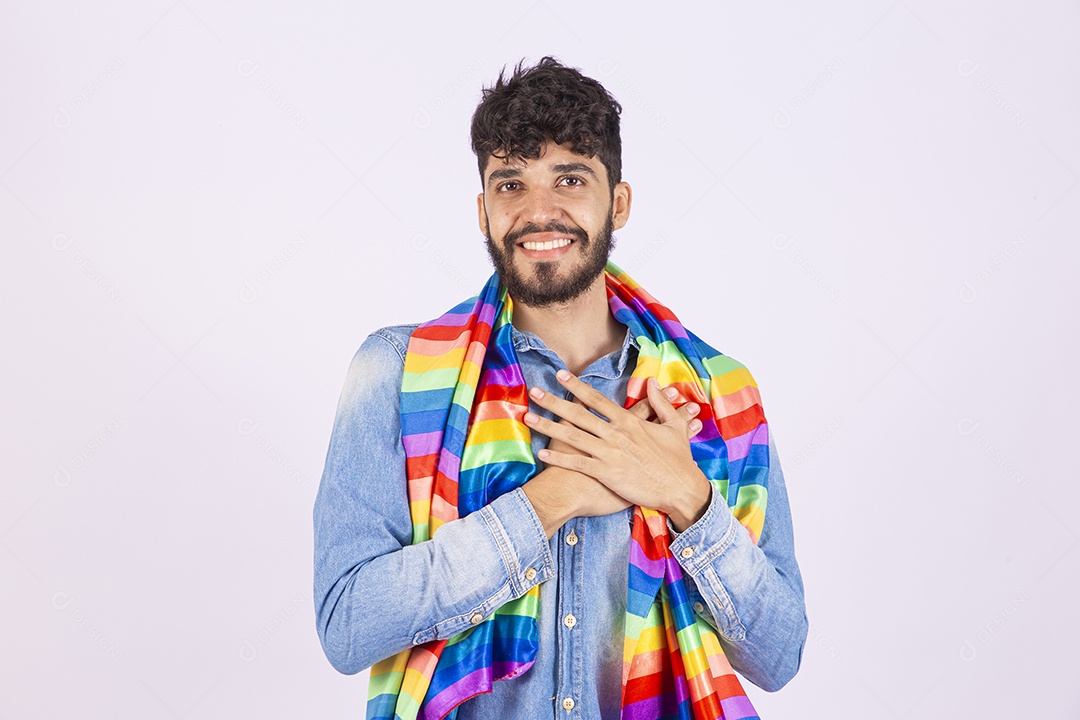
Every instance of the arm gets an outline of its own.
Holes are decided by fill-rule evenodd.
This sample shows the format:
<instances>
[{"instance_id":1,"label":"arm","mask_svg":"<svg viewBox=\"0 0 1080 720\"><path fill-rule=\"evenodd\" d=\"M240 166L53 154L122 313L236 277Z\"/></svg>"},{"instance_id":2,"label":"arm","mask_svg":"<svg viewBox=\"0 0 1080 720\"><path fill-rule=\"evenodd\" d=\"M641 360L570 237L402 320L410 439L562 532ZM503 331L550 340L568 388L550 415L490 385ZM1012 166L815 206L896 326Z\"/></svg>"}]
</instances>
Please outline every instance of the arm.
<instances>
[{"instance_id":1,"label":"arm","mask_svg":"<svg viewBox=\"0 0 1080 720\"><path fill-rule=\"evenodd\" d=\"M686 574L691 601L704 605L706 612L701 614L716 628L728 659L746 678L766 691L777 691L797 673L808 630L802 579L795 556L791 515L783 474L773 437L770 432L768 496L764 525L758 546L735 519L721 497L714 492L705 514L682 533L672 532L671 550ZM684 548L694 548L689 558L682 557Z\"/></svg>"},{"instance_id":2,"label":"arm","mask_svg":"<svg viewBox=\"0 0 1080 720\"><path fill-rule=\"evenodd\" d=\"M380 331L369 336L354 355L339 402L322 477L313 510L314 538L314 594L317 629L325 655L336 670L350 675L415 644L449 637L471 626L478 612L482 618L555 574L545 531L521 488L510 491L475 513L442 526L430 541L411 546L412 526L406 491L405 457L400 438L399 395L405 349L393 334Z\"/></svg>"}]
</instances>

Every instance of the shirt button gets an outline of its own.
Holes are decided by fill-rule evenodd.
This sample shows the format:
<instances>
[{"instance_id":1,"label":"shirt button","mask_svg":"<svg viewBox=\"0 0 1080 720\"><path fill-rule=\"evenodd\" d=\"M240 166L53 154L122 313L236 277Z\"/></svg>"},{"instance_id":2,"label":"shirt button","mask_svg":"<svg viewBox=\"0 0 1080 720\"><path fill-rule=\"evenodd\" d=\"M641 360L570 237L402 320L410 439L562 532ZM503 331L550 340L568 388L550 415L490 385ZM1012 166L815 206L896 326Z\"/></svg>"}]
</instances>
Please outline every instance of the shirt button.
<instances>
[{"instance_id":1,"label":"shirt button","mask_svg":"<svg viewBox=\"0 0 1080 720\"><path fill-rule=\"evenodd\" d=\"M704 614L705 608L702 602L694 602L693 607L696 612L700 614Z\"/></svg>"},{"instance_id":2,"label":"shirt button","mask_svg":"<svg viewBox=\"0 0 1080 720\"><path fill-rule=\"evenodd\" d=\"M572 529L569 534L565 538L566 545L573 546L578 543L578 537Z\"/></svg>"},{"instance_id":3,"label":"shirt button","mask_svg":"<svg viewBox=\"0 0 1080 720\"><path fill-rule=\"evenodd\" d=\"M535 578L537 573L535 569L530 567L525 572L525 576L526 580L531 581Z\"/></svg>"},{"instance_id":4,"label":"shirt button","mask_svg":"<svg viewBox=\"0 0 1080 720\"><path fill-rule=\"evenodd\" d=\"M691 557L694 553L694 548L689 546L681 549L680 555L683 559L687 559Z\"/></svg>"},{"instance_id":5,"label":"shirt button","mask_svg":"<svg viewBox=\"0 0 1080 720\"><path fill-rule=\"evenodd\" d=\"M473 625L479 625L483 620L484 618L481 612L476 612L471 616L470 621Z\"/></svg>"},{"instance_id":6,"label":"shirt button","mask_svg":"<svg viewBox=\"0 0 1080 720\"><path fill-rule=\"evenodd\" d=\"M571 613L566 615L563 621L564 625L568 628L571 629L577 624L577 620L575 616Z\"/></svg>"},{"instance_id":7,"label":"shirt button","mask_svg":"<svg viewBox=\"0 0 1080 720\"><path fill-rule=\"evenodd\" d=\"M572 697L567 697L563 699L562 704L563 708L567 711L572 711L575 706L575 702Z\"/></svg>"}]
</instances>

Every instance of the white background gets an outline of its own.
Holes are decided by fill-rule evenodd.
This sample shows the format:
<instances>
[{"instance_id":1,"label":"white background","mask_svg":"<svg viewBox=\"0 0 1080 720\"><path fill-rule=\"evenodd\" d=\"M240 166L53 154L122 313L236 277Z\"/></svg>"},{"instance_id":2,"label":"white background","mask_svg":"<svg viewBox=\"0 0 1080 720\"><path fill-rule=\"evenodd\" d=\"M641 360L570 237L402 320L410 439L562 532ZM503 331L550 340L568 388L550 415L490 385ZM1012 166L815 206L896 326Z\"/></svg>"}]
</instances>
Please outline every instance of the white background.
<instances>
[{"instance_id":1,"label":"white background","mask_svg":"<svg viewBox=\"0 0 1080 720\"><path fill-rule=\"evenodd\" d=\"M745 363L756 377L788 480L811 627L800 674L776 695L749 688L763 718L1080 717L1076 670L1080 490L1062 449L1076 436L1077 264L1080 221L1080 10L1075 3L796 2L639 12L626 3L364 5L162 2L4 5L0 15L0 212L3 234L0 555L0 716L15 718L362 718L367 676L339 676L322 657L313 621L311 509L345 372L355 348L377 326L430 319L477 291L491 271L474 217L479 181L467 129L481 89L507 64L552 54L602 81L623 104L624 176L634 189L633 213L612 257L710 344Z\"/></svg>"}]
</instances>

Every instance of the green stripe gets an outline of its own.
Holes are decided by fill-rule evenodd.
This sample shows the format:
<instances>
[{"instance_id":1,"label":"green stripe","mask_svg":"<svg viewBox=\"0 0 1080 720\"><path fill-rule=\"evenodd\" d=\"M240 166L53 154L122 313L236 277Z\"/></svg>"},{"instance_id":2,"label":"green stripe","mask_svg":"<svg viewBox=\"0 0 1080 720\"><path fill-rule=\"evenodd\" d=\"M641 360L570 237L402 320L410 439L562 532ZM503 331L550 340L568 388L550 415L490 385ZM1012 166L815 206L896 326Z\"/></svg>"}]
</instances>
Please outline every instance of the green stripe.
<instances>
[{"instance_id":1,"label":"green stripe","mask_svg":"<svg viewBox=\"0 0 1080 720\"><path fill-rule=\"evenodd\" d=\"M718 355L708 358L703 358L702 362L707 371L714 377L718 377L734 370L745 369L745 365L734 359L725 355Z\"/></svg>"},{"instance_id":2,"label":"green stripe","mask_svg":"<svg viewBox=\"0 0 1080 720\"><path fill-rule=\"evenodd\" d=\"M534 463L531 444L520 440L511 439L490 441L477 445L469 445L463 453L462 463L460 468L461 472L481 467L489 463L506 462L515 462Z\"/></svg>"},{"instance_id":3,"label":"green stripe","mask_svg":"<svg viewBox=\"0 0 1080 720\"><path fill-rule=\"evenodd\" d=\"M723 479L710 479L710 482L717 493L727 502L729 483L729 479L725 478Z\"/></svg>"},{"instance_id":4,"label":"green stripe","mask_svg":"<svg viewBox=\"0 0 1080 720\"><path fill-rule=\"evenodd\" d=\"M444 368L428 370L420 373L410 372L403 372L402 392L418 392L428 390L444 390L454 387L460 373L460 368Z\"/></svg>"},{"instance_id":5,"label":"green stripe","mask_svg":"<svg viewBox=\"0 0 1080 720\"><path fill-rule=\"evenodd\" d=\"M403 679L404 672L389 672L379 675L371 675L369 679L368 700L372 700L380 695L387 694L395 694L399 693Z\"/></svg>"},{"instance_id":6,"label":"green stripe","mask_svg":"<svg viewBox=\"0 0 1080 720\"><path fill-rule=\"evenodd\" d=\"M736 509L744 508L752 505L758 507L764 512L766 507L768 491L765 487L757 484L749 484L740 487L737 496L735 506Z\"/></svg>"}]
</instances>

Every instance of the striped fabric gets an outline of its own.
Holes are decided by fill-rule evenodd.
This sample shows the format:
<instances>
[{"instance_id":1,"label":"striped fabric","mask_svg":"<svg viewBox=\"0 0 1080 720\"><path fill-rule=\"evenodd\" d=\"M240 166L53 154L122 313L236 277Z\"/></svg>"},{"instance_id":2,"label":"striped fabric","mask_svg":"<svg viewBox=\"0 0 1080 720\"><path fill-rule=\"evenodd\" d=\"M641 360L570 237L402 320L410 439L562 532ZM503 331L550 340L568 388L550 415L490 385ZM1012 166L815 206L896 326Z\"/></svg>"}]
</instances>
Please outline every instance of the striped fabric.
<instances>
[{"instance_id":1,"label":"striped fabric","mask_svg":"<svg viewBox=\"0 0 1080 720\"><path fill-rule=\"evenodd\" d=\"M522 419L529 406L526 386L511 340L512 300L496 275L492 275L480 294L416 329L407 348L401 394L401 423L414 544L428 540L444 524L463 517L529 480L537 471L528 428ZM690 442L692 457L756 544L762 529L767 498L768 430L755 381L743 365L717 352L684 328L675 316L610 261L605 272L609 305L615 318L630 328L639 345L638 361L627 386L626 408L646 396L646 380L652 376L680 391L674 405L697 401L702 429ZM636 506L631 534L623 674L623 719L643 720L666 718L741 720L758 717L723 652L715 631L691 607L680 565L670 551L666 515ZM512 678L530 669L537 654L539 585L502 606L482 622L454 636L412 648L374 665L370 672L368 718L399 720L456 718L456 706L471 697L491 691L493 681Z\"/></svg>"}]
</instances>

